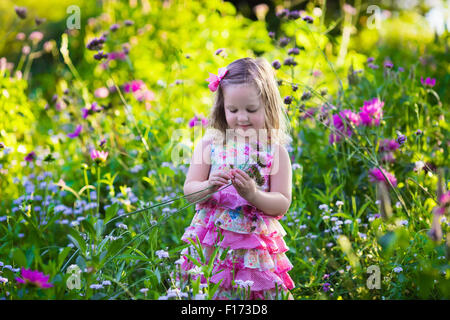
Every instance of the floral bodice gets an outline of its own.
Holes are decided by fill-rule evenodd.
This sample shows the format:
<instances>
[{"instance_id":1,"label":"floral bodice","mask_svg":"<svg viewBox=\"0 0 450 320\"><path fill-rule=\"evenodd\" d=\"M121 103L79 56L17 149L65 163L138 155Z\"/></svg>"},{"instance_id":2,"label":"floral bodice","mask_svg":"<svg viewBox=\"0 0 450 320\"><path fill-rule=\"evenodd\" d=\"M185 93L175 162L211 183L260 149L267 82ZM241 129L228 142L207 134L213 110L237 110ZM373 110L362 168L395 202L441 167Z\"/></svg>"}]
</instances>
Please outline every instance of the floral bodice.
<instances>
[{"instance_id":1,"label":"floral bodice","mask_svg":"<svg viewBox=\"0 0 450 320\"><path fill-rule=\"evenodd\" d=\"M242 142L231 141L225 145L211 143L211 165L210 174L216 170L223 170L228 171L234 168L238 168L246 172L255 180L257 188L263 191L270 191L270 182L269 177L272 165L273 157L272 149L270 144L265 144L254 142L247 143ZM239 195L233 185L213 195L213 199L221 203L225 202L233 208L245 204L249 203Z\"/></svg>"}]
</instances>

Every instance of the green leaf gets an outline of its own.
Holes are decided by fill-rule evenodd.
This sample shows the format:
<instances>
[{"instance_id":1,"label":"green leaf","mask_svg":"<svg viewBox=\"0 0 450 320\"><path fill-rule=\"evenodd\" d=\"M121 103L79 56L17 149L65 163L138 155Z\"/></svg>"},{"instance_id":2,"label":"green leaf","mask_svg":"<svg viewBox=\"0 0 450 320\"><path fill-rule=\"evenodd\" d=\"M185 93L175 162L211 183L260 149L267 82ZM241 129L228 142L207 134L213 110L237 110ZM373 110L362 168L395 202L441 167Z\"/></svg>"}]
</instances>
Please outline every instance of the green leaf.
<instances>
[{"instance_id":1,"label":"green leaf","mask_svg":"<svg viewBox=\"0 0 450 320\"><path fill-rule=\"evenodd\" d=\"M82 220L81 224L85 229L88 234L90 239L94 239L96 235L96 232L93 225L90 221L90 219L84 219L86 220Z\"/></svg>"},{"instance_id":2,"label":"green leaf","mask_svg":"<svg viewBox=\"0 0 450 320\"><path fill-rule=\"evenodd\" d=\"M13 259L16 264L20 266L25 267L27 266L27 260L22 250L18 248L14 248L16 249L13 249Z\"/></svg>"},{"instance_id":3,"label":"green leaf","mask_svg":"<svg viewBox=\"0 0 450 320\"><path fill-rule=\"evenodd\" d=\"M85 255L86 251L86 244L83 238L79 233L79 232L71 228L69 232L71 234L66 236L70 237L69 238L73 243L80 251L83 254L81 255Z\"/></svg>"},{"instance_id":4,"label":"green leaf","mask_svg":"<svg viewBox=\"0 0 450 320\"><path fill-rule=\"evenodd\" d=\"M156 268L156 271L155 269L154 273L158 281L158 283L161 283L161 276L160 272L158 268Z\"/></svg>"},{"instance_id":5,"label":"green leaf","mask_svg":"<svg viewBox=\"0 0 450 320\"><path fill-rule=\"evenodd\" d=\"M118 203L114 203L114 204L107 208L106 210L104 222L105 224L114 217L117 213L119 209L119 205Z\"/></svg>"},{"instance_id":6,"label":"green leaf","mask_svg":"<svg viewBox=\"0 0 450 320\"><path fill-rule=\"evenodd\" d=\"M195 259L191 256L187 254L184 255L196 265L199 267L203 266Z\"/></svg>"},{"instance_id":7,"label":"green leaf","mask_svg":"<svg viewBox=\"0 0 450 320\"><path fill-rule=\"evenodd\" d=\"M73 248L69 247L65 247L59 254L57 260L57 270L60 270L62 265L64 262L67 256L71 250Z\"/></svg>"},{"instance_id":8,"label":"green leaf","mask_svg":"<svg viewBox=\"0 0 450 320\"><path fill-rule=\"evenodd\" d=\"M122 274L126 261L123 261L117 273L116 274L115 279L118 283L120 281Z\"/></svg>"}]
</instances>

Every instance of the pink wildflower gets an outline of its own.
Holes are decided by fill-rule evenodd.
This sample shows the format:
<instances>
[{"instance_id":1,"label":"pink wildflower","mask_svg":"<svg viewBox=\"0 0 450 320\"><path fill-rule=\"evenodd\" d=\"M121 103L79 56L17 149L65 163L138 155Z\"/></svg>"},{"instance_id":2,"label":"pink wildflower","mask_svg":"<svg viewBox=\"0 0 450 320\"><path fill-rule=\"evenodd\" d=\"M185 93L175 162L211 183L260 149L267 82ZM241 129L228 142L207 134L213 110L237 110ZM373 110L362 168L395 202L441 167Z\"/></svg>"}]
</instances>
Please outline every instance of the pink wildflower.
<instances>
[{"instance_id":1,"label":"pink wildflower","mask_svg":"<svg viewBox=\"0 0 450 320\"><path fill-rule=\"evenodd\" d=\"M43 33L39 31L35 31L33 32L29 35L29 39L35 44L39 43L43 38Z\"/></svg>"},{"instance_id":2,"label":"pink wildflower","mask_svg":"<svg viewBox=\"0 0 450 320\"><path fill-rule=\"evenodd\" d=\"M104 87L99 87L101 88L96 89L94 93L94 96L97 98L104 98L108 97L109 93L108 89Z\"/></svg>"},{"instance_id":3,"label":"pink wildflower","mask_svg":"<svg viewBox=\"0 0 450 320\"><path fill-rule=\"evenodd\" d=\"M351 126L351 124L358 126L360 125L360 118L357 114L350 110L346 109L347 110L343 110L338 114L333 115L333 125L336 129L338 131L345 134L350 137L353 133ZM331 144L335 142L339 142L342 138L342 135L338 133L331 133L329 139L329 143ZM346 132L344 132L345 126L344 120L347 124Z\"/></svg>"},{"instance_id":4,"label":"pink wildflower","mask_svg":"<svg viewBox=\"0 0 450 320\"><path fill-rule=\"evenodd\" d=\"M98 164L105 162L107 158L108 154L108 152L104 151L99 151L94 149L94 150L91 151L91 158Z\"/></svg>"},{"instance_id":5,"label":"pink wildflower","mask_svg":"<svg viewBox=\"0 0 450 320\"><path fill-rule=\"evenodd\" d=\"M190 128L194 127L196 124L196 123L198 120L197 116L196 115L191 119L189 120L189 124L188 122Z\"/></svg>"},{"instance_id":6,"label":"pink wildflower","mask_svg":"<svg viewBox=\"0 0 450 320\"><path fill-rule=\"evenodd\" d=\"M382 109L384 105L384 102L379 100L378 98L372 98L374 99L368 101L364 101L364 105L360 110L359 116L360 116L362 123L363 124L367 126L371 126L375 125L378 126L383 115L383 113Z\"/></svg>"},{"instance_id":7,"label":"pink wildflower","mask_svg":"<svg viewBox=\"0 0 450 320\"><path fill-rule=\"evenodd\" d=\"M398 149L400 145L399 144L396 140L386 139L384 139L380 141L380 145L379 150L381 152L394 151Z\"/></svg>"},{"instance_id":8,"label":"pink wildflower","mask_svg":"<svg viewBox=\"0 0 450 320\"><path fill-rule=\"evenodd\" d=\"M450 191L447 191L447 192L441 195L439 199L439 207L440 208L436 209L436 212L442 215L444 215L446 211L450 206Z\"/></svg>"},{"instance_id":9,"label":"pink wildflower","mask_svg":"<svg viewBox=\"0 0 450 320\"><path fill-rule=\"evenodd\" d=\"M141 89L141 88L145 86L145 83L141 80L134 80L132 81L124 84L124 91L127 93L133 93Z\"/></svg>"},{"instance_id":10,"label":"pink wildflower","mask_svg":"<svg viewBox=\"0 0 450 320\"><path fill-rule=\"evenodd\" d=\"M52 284L48 282L49 276L45 276L42 272L29 270L29 269L22 268L21 273L22 278L18 277L17 276L15 280L19 283L24 284L30 284L39 288L48 288L53 287L53 284Z\"/></svg>"},{"instance_id":11,"label":"pink wildflower","mask_svg":"<svg viewBox=\"0 0 450 320\"><path fill-rule=\"evenodd\" d=\"M383 169L381 170L377 168L374 168L369 171L369 180L372 182L376 182L380 181L382 182L386 182L386 180L383 175L383 172L389 180L391 184L395 187L397 185L397 181L395 176L392 174Z\"/></svg>"}]
</instances>

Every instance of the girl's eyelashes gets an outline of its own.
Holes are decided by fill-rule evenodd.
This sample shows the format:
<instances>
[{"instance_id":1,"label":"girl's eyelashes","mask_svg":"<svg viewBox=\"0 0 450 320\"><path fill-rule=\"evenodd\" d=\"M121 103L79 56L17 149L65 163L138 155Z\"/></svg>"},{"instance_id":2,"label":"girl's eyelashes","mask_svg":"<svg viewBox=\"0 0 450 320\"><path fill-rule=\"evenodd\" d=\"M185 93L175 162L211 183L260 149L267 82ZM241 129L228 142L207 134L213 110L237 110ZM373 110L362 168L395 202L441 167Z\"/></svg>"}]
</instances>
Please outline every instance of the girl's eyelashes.
<instances>
[{"instance_id":1,"label":"girl's eyelashes","mask_svg":"<svg viewBox=\"0 0 450 320\"><path fill-rule=\"evenodd\" d=\"M258 109L252 110L247 109L247 112L251 113L255 113ZM237 109L230 110L230 109L228 110L232 113L236 113L237 111Z\"/></svg>"}]
</instances>

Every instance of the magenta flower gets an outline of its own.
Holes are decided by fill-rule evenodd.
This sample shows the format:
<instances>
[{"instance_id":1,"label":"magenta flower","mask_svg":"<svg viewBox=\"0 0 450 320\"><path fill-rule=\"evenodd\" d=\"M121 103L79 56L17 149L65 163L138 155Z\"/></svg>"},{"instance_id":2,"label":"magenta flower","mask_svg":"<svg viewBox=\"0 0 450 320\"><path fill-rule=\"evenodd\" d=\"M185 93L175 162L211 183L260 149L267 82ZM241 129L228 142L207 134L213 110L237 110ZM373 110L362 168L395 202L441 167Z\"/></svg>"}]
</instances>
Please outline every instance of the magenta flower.
<instances>
[{"instance_id":1,"label":"magenta flower","mask_svg":"<svg viewBox=\"0 0 450 320\"><path fill-rule=\"evenodd\" d=\"M395 176L392 174L383 169L381 170L377 168L372 168L374 169L369 170L369 180L372 182L376 182L380 181L382 182L386 182L386 180L383 175L383 172L389 180L391 184L395 187L397 185L397 181Z\"/></svg>"},{"instance_id":2,"label":"magenta flower","mask_svg":"<svg viewBox=\"0 0 450 320\"><path fill-rule=\"evenodd\" d=\"M438 200L439 202L439 206L436 210L437 213L441 215L444 215L446 211L446 209L450 207L450 191L447 191L447 192L441 195Z\"/></svg>"},{"instance_id":3,"label":"magenta flower","mask_svg":"<svg viewBox=\"0 0 450 320\"><path fill-rule=\"evenodd\" d=\"M89 110L91 109L83 108L82 109L82 115L83 119L86 119L89 114Z\"/></svg>"},{"instance_id":4,"label":"magenta flower","mask_svg":"<svg viewBox=\"0 0 450 320\"><path fill-rule=\"evenodd\" d=\"M441 195L439 199L440 204L446 206L446 205L450 205L450 191L447 191L447 192Z\"/></svg>"},{"instance_id":5,"label":"magenta flower","mask_svg":"<svg viewBox=\"0 0 450 320\"><path fill-rule=\"evenodd\" d=\"M375 125L378 126L383 115L383 113L382 109L385 103L381 101L377 98L373 98L373 99L368 101L364 101L364 105L360 110L359 116L360 116L362 123L363 124L367 126L371 126Z\"/></svg>"},{"instance_id":6,"label":"magenta flower","mask_svg":"<svg viewBox=\"0 0 450 320\"><path fill-rule=\"evenodd\" d=\"M106 161L108 154L108 152L104 151L99 151L94 149L94 150L91 151L91 158L98 164L104 163Z\"/></svg>"},{"instance_id":7,"label":"magenta flower","mask_svg":"<svg viewBox=\"0 0 450 320\"><path fill-rule=\"evenodd\" d=\"M202 126L206 127L208 124L208 119L201 117L203 118L199 118L196 114L194 117L189 120L188 124L190 128L192 128L197 125L201 123Z\"/></svg>"},{"instance_id":8,"label":"magenta flower","mask_svg":"<svg viewBox=\"0 0 450 320\"><path fill-rule=\"evenodd\" d=\"M351 126L352 123L355 127L360 125L360 120L359 115L350 110L346 109L337 114L333 115L332 123L336 130L350 137L353 133ZM341 141L342 135L338 133L332 133L329 137L329 143L331 144ZM345 133L345 125L344 120L347 124L347 128Z\"/></svg>"},{"instance_id":9,"label":"magenta flower","mask_svg":"<svg viewBox=\"0 0 450 320\"><path fill-rule=\"evenodd\" d=\"M22 267L21 274L22 278L18 277L14 279L19 283L24 284L29 284L36 287L41 288L48 288L53 287L53 284L52 284L48 282L49 276L45 276L42 272L37 271L33 271L30 269L26 269Z\"/></svg>"},{"instance_id":10,"label":"magenta flower","mask_svg":"<svg viewBox=\"0 0 450 320\"><path fill-rule=\"evenodd\" d=\"M35 160L36 158L36 154L33 150L32 152L28 153L24 159L28 162L31 162Z\"/></svg>"},{"instance_id":11,"label":"magenta flower","mask_svg":"<svg viewBox=\"0 0 450 320\"><path fill-rule=\"evenodd\" d=\"M396 140L386 139L384 139L380 141L379 151L381 152L394 151L398 149L400 145L399 144Z\"/></svg>"},{"instance_id":12,"label":"magenta flower","mask_svg":"<svg viewBox=\"0 0 450 320\"><path fill-rule=\"evenodd\" d=\"M194 127L196 124L198 120L197 116L196 115L191 119L189 120L189 124L188 122L190 128Z\"/></svg>"},{"instance_id":13,"label":"magenta flower","mask_svg":"<svg viewBox=\"0 0 450 320\"><path fill-rule=\"evenodd\" d=\"M126 53L122 51L118 51L120 52L110 52L108 56L108 60L125 60L126 58Z\"/></svg>"},{"instance_id":14,"label":"magenta flower","mask_svg":"<svg viewBox=\"0 0 450 320\"><path fill-rule=\"evenodd\" d=\"M424 79L425 78L421 77L421 82L423 86L428 87L426 86L430 87L434 87L436 83L436 79L435 78L431 78L427 77L424 81Z\"/></svg>"},{"instance_id":15,"label":"magenta flower","mask_svg":"<svg viewBox=\"0 0 450 320\"><path fill-rule=\"evenodd\" d=\"M67 134L68 137L73 139L74 138L78 137L82 130L82 126L80 123L76 128L74 132L72 133Z\"/></svg>"},{"instance_id":16,"label":"magenta flower","mask_svg":"<svg viewBox=\"0 0 450 320\"><path fill-rule=\"evenodd\" d=\"M86 119L89 115L93 113L101 110L101 107L97 108L98 104L97 102L93 102L91 105L92 106L88 109L86 108L82 108L82 115L83 119Z\"/></svg>"},{"instance_id":17,"label":"magenta flower","mask_svg":"<svg viewBox=\"0 0 450 320\"><path fill-rule=\"evenodd\" d=\"M124 91L127 93L133 93L134 97L140 102L146 101L150 101L155 99L155 95L154 92L148 89L147 88L145 84L142 80L134 80L132 81L124 84Z\"/></svg>"},{"instance_id":18,"label":"magenta flower","mask_svg":"<svg viewBox=\"0 0 450 320\"><path fill-rule=\"evenodd\" d=\"M124 84L124 91L127 93L133 93L139 90L144 87L145 87L145 83L141 80L134 80L132 81Z\"/></svg>"}]
</instances>

